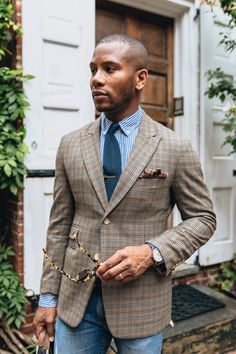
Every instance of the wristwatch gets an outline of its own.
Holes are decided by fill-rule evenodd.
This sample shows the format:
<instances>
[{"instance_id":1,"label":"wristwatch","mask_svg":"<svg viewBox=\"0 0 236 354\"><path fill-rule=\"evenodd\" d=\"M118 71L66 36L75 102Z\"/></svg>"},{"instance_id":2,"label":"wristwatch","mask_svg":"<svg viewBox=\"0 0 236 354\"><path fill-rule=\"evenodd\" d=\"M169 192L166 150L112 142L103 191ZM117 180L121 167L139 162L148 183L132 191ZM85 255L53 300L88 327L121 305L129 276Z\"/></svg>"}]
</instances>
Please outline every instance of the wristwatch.
<instances>
[{"instance_id":1,"label":"wristwatch","mask_svg":"<svg viewBox=\"0 0 236 354\"><path fill-rule=\"evenodd\" d=\"M152 256L151 256L154 262L154 265L153 263L152 268L158 271L159 273L164 274L166 272L166 268L164 259L161 254L157 247L151 243L147 242L144 242L149 245L152 250Z\"/></svg>"},{"instance_id":2,"label":"wristwatch","mask_svg":"<svg viewBox=\"0 0 236 354\"><path fill-rule=\"evenodd\" d=\"M156 248L152 248L152 254L151 258L152 257L154 261L154 266L158 265L162 262L164 262L164 260L162 256L161 255L160 250L159 252L158 248L154 247Z\"/></svg>"}]
</instances>

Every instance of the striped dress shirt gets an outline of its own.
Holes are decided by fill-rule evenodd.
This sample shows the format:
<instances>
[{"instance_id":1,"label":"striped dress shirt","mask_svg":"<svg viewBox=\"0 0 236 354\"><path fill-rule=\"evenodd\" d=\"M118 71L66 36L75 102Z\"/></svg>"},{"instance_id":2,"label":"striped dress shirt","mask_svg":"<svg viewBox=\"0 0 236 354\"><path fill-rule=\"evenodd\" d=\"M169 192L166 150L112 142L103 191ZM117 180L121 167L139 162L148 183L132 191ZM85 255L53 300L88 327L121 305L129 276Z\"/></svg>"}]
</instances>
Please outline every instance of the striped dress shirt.
<instances>
[{"instance_id":1,"label":"striped dress shirt","mask_svg":"<svg viewBox=\"0 0 236 354\"><path fill-rule=\"evenodd\" d=\"M118 142L120 148L121 156L121 165L122 171L126 164L134 144L141 122L143 114L143 111L140 106L137 111L133 114L125 118L119 122L121 128L115 132L115 136ZM100 146L100 153L101 163L103 160L103 156L105 136L110 126L113 122L106 117L104 112L101 115ZM39 306L44 307L56 307L57 303L57 295L49 293L45 293L40 295Z\"/></svg>"}]
</instances>

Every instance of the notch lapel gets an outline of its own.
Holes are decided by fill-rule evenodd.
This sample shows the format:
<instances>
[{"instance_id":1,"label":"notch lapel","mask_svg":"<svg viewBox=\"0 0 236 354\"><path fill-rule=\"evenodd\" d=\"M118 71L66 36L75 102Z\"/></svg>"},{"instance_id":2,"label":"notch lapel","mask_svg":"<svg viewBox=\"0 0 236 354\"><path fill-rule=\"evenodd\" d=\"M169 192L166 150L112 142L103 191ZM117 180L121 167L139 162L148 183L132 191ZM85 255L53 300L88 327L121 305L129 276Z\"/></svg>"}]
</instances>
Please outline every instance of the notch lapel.
<instances>
[{"instance_id":1,"label":"notch lapel","mask_svg":"<svg viewBox=\"0 0 236 354\"><path fill-rule=\"evenodd\" d=\"M105 212L104 219L125 196L133 185L151 158L157 147L162 137L158 134L157 129L157 125L151 118L144 114L138 134L131 153L126 165L122 173Z\"/></svg>"},{"instance_id":2,"label":"notch lapel","mask_svg":"<svg viewBox=\"0 0 236 354\"><path fill-rule=\"evenodd\" d=\"M82 141L82 151L83 157L88 174L92 184L94 188L98 198L105 211L108 205L108 201L107 199L104 181L103 172L102 166L100 158L100 117L91 125L88 128L85 132Z\"/></svg>"}]
</instances>

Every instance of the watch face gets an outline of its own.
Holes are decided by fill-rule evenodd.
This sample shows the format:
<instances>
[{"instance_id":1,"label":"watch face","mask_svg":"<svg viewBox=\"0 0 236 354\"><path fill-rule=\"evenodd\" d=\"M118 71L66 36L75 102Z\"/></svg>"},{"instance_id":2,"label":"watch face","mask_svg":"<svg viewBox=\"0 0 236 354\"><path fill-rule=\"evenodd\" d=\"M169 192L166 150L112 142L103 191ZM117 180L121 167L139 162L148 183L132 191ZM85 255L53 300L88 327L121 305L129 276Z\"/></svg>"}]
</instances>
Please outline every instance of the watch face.
<instances>
[{"instance_id":1,"label":"watch face","mask_svg":"<svg viewBox=\"0 0 236 354\"><path fill-rule=\"evenodd\" d=\"M163 261L163 259L158 249L154 248L156 249L153 249L153 257L154 261L158 263L162 261Z\"/></svg>"}]
</instances>

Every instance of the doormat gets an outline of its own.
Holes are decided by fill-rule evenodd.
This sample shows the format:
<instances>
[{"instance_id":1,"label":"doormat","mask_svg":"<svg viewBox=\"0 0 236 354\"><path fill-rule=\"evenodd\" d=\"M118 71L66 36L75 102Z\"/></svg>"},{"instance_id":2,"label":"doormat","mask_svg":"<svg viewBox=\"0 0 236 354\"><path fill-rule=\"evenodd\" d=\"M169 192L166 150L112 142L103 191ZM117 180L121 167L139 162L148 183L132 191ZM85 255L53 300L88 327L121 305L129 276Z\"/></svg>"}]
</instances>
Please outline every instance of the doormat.
<instances>
[{"instance_id":1,"label":"doormat","mask_svg":"<svg viewBox=\"0 0 236 354\"><path fill-rule=\"evenodd\" d=\"M225 304L210 296L200 291L189 285L183 284L185 285L177 285L172 288L172 319L174 322L181 321L206 312L225 307Z\"/></svg>"}]
</instances>

